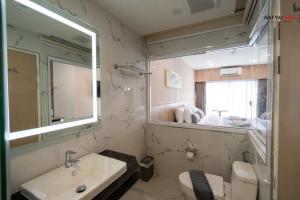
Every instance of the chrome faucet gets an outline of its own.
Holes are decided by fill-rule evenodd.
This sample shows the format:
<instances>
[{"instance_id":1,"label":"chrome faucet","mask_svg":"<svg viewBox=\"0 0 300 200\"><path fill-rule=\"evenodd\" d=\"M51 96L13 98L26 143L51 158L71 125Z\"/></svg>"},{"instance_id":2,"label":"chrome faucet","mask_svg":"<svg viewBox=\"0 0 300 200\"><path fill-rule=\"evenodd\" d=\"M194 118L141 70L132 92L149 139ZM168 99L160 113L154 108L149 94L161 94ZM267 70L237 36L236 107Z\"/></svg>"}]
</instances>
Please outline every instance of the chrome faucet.
<instances>
[{"instance_id":1,"label":"chrome faucet","mask_svg":"<svg viewBox=\"0 0 300 200\"><path fill-rule=\"evenodd\" d=\"M68 168L69 168L77 164L78 162L79 164L79 160L75 159L76 160L72 159L72 155L76 154L76 152L69 150L65 152L65 167Z\"/></svg>"}]
</instances>

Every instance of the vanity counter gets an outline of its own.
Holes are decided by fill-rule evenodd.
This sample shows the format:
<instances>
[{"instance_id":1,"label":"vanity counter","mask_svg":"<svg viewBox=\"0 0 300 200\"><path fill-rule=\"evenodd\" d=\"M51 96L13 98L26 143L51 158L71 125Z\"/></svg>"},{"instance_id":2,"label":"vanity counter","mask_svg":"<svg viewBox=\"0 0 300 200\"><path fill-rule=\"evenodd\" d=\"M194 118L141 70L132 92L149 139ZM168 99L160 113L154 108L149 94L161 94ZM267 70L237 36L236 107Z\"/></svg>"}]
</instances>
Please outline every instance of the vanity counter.
<instances>
[{"instance_id":1,"label":"vanity counter","mask_svg":"<svg viewBox=\"0 0 300 200\"><path fill-rule=\"evenodd\" d=\"M120 177L100 193L95 197L94 196L93 200L116 200L120 198L123 194L127 192L132 185L139 179L140 175L139 166L137 161L135 157L130 155L117 152L109 150L105 150L98 154L109 157L126 162L127 164L127 171ZM13 200L27 200L27 198L23 196L20 192L16 192L18 193L13 194L11 198Z\"/></svg>"}]
</instances>

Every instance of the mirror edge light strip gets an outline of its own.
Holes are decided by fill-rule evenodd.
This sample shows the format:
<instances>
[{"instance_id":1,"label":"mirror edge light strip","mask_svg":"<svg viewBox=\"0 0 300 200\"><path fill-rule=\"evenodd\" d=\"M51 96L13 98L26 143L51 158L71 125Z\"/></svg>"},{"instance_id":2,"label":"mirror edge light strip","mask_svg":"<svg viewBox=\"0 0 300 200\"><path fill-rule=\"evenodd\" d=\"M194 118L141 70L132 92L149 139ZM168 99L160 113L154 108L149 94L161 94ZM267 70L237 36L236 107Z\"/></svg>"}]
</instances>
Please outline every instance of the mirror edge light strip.
<instances>
[{"instance_id":1,"label":"mirror edge light strip","mask_svg":"<svg viewBox=\"0 0 300 200\"><path fill-rule=\"evenodd\" d=\"M96 59L97 54L96 37L96 33L83 27L45 8L29 0L13 0L15 1L47 16L58 21L67 25L92 37L92 63L93 95L93 117L91 118L77 121L60 124L52 125L44 127L26 130L22 131L12 132L9 133L9 140L13 140L31 136L49 132L53 132L55 131L73 127L88 124L97 122L97 94L96 81L97 77L96 73L97 71L96 67L97 63L97 57Z\"/></svg>"},{"instance_id":2,"label":"mirror edge light strip","mask_svg":"<svg viewBox=\"0 0 300 200\"><path fill-rule=\"evenodd\" d=\"M30 0L13 0L38 12L47 16L55 20L71 27L78 30L91 36L96 33L92 32L94 31L89 30L86 28L77 24L74 22L55 13L54 12L43 7L42 6L35 3Z\"/></svg>"}]
</instances>

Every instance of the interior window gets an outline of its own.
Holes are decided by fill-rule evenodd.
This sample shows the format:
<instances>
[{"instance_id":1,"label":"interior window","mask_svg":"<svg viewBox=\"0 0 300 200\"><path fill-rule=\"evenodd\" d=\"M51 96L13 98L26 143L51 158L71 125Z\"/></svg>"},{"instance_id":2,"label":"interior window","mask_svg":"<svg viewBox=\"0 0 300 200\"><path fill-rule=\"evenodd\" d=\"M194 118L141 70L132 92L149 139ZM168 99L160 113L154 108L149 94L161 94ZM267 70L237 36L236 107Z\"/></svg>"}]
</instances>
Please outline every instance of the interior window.
<instances>
[{"instance_id":1,"label":"interior window","mask_svg":"<svg viewBox=\"0 0 300 200\"><path fill-rule=\"evenodd\" d=\"M256 129L259 123L263 128L267 113L267 81L268 77L267 56L267 52L264 57L258 57L258 48L254 47L242 47L231 49L222 50L195 55L156 60L150 61L150 68L152 73L151 80L151 106L150 117L151 121L164 122L170 122L180 124L185 124L213 126L248 129ZM264 55L261 51L259 55Z\"/></svg>"}]
</instances>

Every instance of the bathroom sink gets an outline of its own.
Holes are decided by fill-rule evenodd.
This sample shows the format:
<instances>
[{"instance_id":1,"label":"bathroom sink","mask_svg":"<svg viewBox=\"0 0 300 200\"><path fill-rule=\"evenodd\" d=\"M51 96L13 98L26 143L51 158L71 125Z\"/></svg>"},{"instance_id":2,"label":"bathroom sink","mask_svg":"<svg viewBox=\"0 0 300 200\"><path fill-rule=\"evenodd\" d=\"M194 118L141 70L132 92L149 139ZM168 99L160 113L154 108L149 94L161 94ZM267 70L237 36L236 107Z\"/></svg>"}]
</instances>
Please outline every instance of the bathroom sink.
<instances>
[{"instance_id":1,"label":"bathroom sink","mask_svg":"<svg viewBox=\"0 0 300 200\"><path fill-rule=\"evenodd\" d=\"M45 200L90 200L107 187L114 181L127 171L127 163L118 160L93 153L91 153L79 159L79 164L74 167L67 168L63 166L53 170L45 174L31 180L21 185L21 193L28 198L32 200L38 200L36 199Z\"/></svg>"}]
</instances>

